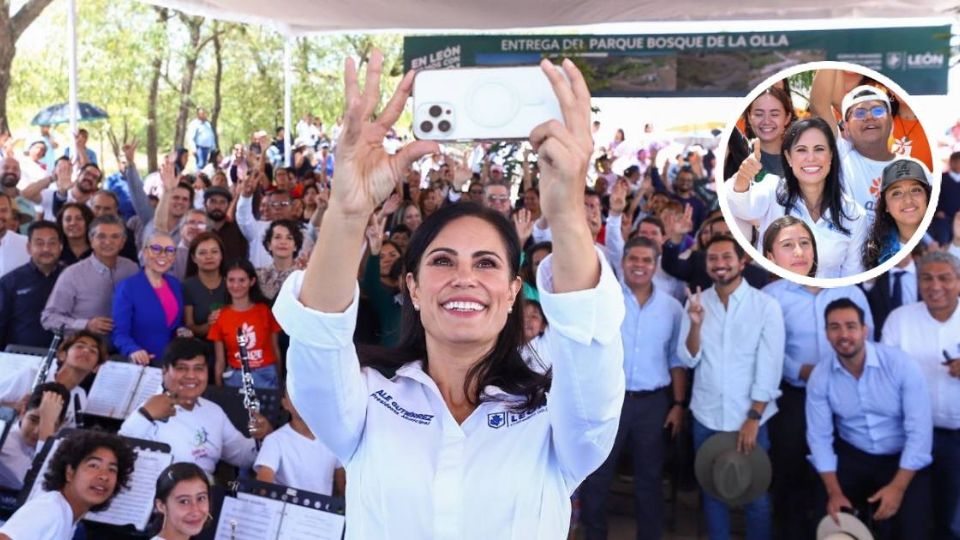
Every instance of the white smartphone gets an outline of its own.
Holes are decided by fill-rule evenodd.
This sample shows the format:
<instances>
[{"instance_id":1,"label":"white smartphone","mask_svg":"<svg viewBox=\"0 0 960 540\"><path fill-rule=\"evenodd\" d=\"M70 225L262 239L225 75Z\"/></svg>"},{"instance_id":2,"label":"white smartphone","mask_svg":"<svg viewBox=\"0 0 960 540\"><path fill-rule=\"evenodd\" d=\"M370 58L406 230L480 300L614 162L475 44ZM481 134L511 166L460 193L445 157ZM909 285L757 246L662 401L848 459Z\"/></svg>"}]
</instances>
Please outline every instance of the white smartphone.
<instances>
[{"instance_id":1,"label":"white smartphone","mask_svg":"<svg viewBox=\"0 0 960 540\"><path fill-rule=\"evenodd\" d=\"M492 140L511 140L526 139L534 127L551 119L563 120L560 106L549 81L539 66L487 67L429 70L417 72L414 79L413 96L413 134L419 139L442 141ZM560 74L565 76L560 68L556 68Z\"/></svg>"}]
</instances>

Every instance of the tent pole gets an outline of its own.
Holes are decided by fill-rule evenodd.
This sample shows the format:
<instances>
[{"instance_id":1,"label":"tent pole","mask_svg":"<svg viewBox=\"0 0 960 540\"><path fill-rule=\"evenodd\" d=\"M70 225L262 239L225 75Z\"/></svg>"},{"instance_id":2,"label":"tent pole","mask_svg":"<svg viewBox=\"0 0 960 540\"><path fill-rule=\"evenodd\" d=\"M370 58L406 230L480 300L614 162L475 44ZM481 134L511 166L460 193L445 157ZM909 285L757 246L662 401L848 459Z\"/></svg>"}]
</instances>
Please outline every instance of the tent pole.
<instances>
[{"instance_id":1,"label":"tent pole","mask_svg":"<svg viewBox=\"0 0 960 540\"><path fill-rule=\"evenodd\" d=\"M76 0L68 0L67 20L68 34L69 89L69 123L68 146L70 150L70 155L76 160L76 155L75 140L74 136L77 131L78 117L78 102L77 91L78 73L77 50L76 17Z\"/></svg>"},{"instance_id":2,"label":"tent pole","mask_svg":"<svg viewBox=\"0 0 960 540\"><path fill-rule=\"evenodd\" d=\"M291 143L292 139L291 134L292 82L291 58L293 49L293 39L289 36L285 36L284 43L283 65L284 81L284 162L286 167L291 167L292 152Z\"/></svg>"}]
</instances>

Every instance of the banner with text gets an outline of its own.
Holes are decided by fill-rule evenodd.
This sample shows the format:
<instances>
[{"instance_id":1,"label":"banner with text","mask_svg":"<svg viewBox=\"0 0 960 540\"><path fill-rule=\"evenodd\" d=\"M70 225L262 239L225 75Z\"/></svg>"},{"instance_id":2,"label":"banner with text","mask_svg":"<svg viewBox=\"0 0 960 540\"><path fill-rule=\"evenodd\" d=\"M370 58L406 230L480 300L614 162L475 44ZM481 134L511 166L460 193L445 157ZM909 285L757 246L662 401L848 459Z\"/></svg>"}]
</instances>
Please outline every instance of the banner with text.
<instances>
[{"instance_id":1,"label":"banner with text","mask_svg":"<svg viewBox=\"0 0 960 540\"><path fill-rule=\"evenodd\" d=\"M543 57L556 58L568 56L575 60L584 73L593 94L599 97L733 97L745 95L763 80L783 69L806 62L829 60L860 64L888 76L913 95L946 95L950 50L950 25L939 26L827 30L631 35L492 35L408 36L404 38L404 65L406 70L482 66L527 65L537 63Z\"/></svg>"}]
</instances>

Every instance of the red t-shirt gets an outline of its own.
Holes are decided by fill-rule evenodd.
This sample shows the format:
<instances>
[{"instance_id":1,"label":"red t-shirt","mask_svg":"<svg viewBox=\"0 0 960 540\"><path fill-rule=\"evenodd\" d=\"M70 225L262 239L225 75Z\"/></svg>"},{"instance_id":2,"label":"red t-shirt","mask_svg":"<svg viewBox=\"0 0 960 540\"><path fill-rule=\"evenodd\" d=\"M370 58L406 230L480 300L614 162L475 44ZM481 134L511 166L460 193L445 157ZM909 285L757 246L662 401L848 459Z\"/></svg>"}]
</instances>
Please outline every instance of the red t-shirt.
<instances>
[{"instance_id":1,"label":"red t-shirt","mask_svg":"<svg viewBox=\"0 0 960 540\"><path fill-rule=\"evenodd\" d=\"M207 339L214 342L220 341L224 343L227 361L232 368L240 369L239 347L236 338L238 328L242 328L247 338L247 346L250 368L254 369L273 365L276 361L271 344L273 334L280 332L281 328L274 318L269 307L265 304L259 303L245 311L237 311L231 306L223 307L217 320L210 328Z\"/></svg>"}]
</instances>

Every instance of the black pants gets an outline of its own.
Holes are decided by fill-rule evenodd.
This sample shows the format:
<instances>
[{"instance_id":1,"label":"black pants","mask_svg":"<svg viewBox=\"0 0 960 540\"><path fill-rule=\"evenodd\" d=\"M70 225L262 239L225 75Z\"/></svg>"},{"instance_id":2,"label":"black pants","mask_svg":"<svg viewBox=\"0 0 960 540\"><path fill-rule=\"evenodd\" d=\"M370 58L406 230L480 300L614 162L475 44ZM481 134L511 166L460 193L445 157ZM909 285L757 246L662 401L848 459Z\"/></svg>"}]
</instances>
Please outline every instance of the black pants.
<instances>
[{"instance_id":1,"label":"black pants","mask_svg":"<svg viewBox=\"0 0 960 540\"><path fill-rule=\"evenodd\" d=\"M775 538L787 540L807 540L816 536L813 522L815 493L818 481L813 468L806 459L807 453L805 407L805 390L783 383L781 387L782 394L777 403L778 412L770 419L769 428L771 443L771 461L773 472L772 490Z\"/></svg>"},{"instance_id":2,"label":"black pants","mask_svg":"<svg viewBox=\"0 0 960 540\"><path fill-rule=\"evenodd\" d=\"M838 457L837 476L845 497L860 511L860 519L869 525L871 521L876 540L922 540L930 537L932 513L931 509L932 501L930 467L917 471L904 495L899 509L892 518L881 521L873 521L872 516L878 508L878 504L868 504L866 499L891 482L899 468L900 454L884 455L869 454L838 438L834 448ZM827 494L821 486L819 510L821 519L826 513Z\"/></svg>"},{"instance_id":3,"label":"black pants","mask_svg":"<svg viewBox=\"0 0 960 540\"><path fill-rule=\"evenodd\" d=\"M663 425L670 406L669 386L640 396L629 395L625 396L618 432L611 453L601 467L587 478L581 486L581 522L588 540L602 540L607 538L607 525L605 511L605 503L616 468L617 462L625 444L629 444L633 460L635 500L635 516L637 525L637 539L660 539L663 532L664 500L662 490L662 472L665 449Z\"/></svg>"}]
</instances>

